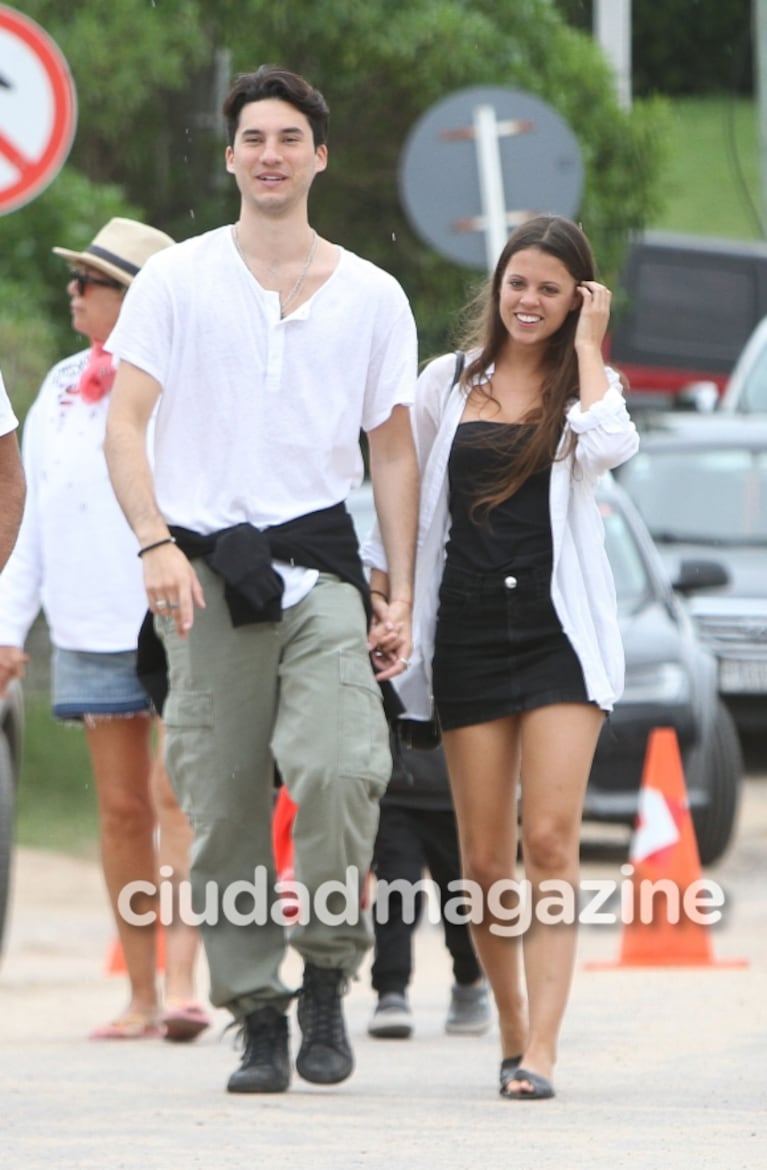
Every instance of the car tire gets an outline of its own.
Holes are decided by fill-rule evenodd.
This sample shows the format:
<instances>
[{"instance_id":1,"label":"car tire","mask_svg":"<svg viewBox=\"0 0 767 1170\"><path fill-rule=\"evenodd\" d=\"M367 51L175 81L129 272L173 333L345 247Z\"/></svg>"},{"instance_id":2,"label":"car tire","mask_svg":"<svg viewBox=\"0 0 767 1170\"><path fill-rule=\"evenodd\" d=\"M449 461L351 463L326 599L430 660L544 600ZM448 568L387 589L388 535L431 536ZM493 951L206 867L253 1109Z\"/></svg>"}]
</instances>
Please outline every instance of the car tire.
<instances>
[{"instance_id":1,"label":"car tire","mask_svg":"<svg viewBox=\"0 0 767 1170\"><path fill-rule=\"evenodd\" d=\"M6 737L0 733L0 954L3 949L3 941L10 895L12 850L14 837L15 803L15 792L14 769L11 752Z\"/></svg>"},{"instance_id":2,"label":"car tire","mask_svg":"<svg viewBox=\"0 0 767 1170\"><path fill-rule=\"evenodd\" d=\"M708 750L703 754L704 786L710 797L705 807L695 809L692 814L701 864L705 866L712 865L722 857L730 842L734 831L743 766L743 757L735 724L728 709L719 700Z\"/></svg>"}]
</instances>

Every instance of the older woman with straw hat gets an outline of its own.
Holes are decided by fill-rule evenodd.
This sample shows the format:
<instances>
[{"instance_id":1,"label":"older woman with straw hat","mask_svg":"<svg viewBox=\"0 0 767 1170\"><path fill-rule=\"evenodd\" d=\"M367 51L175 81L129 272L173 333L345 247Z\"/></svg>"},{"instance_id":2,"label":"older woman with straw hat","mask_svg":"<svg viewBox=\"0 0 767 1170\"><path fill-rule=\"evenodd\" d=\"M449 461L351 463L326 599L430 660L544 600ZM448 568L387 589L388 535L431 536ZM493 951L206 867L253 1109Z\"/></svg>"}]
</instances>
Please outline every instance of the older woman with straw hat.
<instances>
[{"instance_id":1,"label":"older woman with straw hat","mask_svg":"<svg viewBox=\"0 0 767 1170\"><path fill-rule=\"evenodd\" d=\"M175 912L166 932L164 1009L157 986L157 896L150 893L161 874L178 883L187 875L190 830L170 788L158 751L153 751L154 721L150 701L136 674L137 635L146 607L136 543L112 491L103 454L106 417L115 368L103 344L118 319L125 291L150 255L175 243L166 233L132 219L111 219L84 250L52 249L71 264L68 288L73 328L88 338L91 346L60 362L49 372L27 417L22 443L29 497L17 544L0 579L0 692L25 670L24 639L42 606L53 645L52 680L54 717L84 724L99 804L102 865L130 985L128 1005L113 1021L91 1033L95 1039L191 1039L210 1023L194 994L194 963L198 945L197 932Z\"/></svg>"}]
</instances>

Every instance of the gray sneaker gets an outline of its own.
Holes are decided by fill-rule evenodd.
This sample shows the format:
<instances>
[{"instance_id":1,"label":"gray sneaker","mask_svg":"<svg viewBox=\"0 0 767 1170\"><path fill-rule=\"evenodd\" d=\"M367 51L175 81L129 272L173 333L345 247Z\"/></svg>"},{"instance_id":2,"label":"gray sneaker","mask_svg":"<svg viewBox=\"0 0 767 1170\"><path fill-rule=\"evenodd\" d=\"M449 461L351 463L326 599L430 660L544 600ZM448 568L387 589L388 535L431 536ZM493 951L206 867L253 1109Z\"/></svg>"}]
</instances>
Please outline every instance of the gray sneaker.
<instances>
[{"instance_id":1,"label":"gray sneaker","mask_svg":"<svg viewBox=\"0 0 767 1170\"><path fill-rule=\"evenodd\" d=\"M451 998L445 1029L448 1034L482 1034L488 1030L491 1024L491 1016L490 1003L487 985L484 979L481 984L464 986L453 984Z\"/></svg>"},{"instance_id":2,"label":"gray sneaker","mask_svg":"<svg viewBox=\"0 0 767 1170\"><path fill-rule=\"evenodd\" d=\"M413 1034L414 1024L412 1013L405 995L397 992L388 992L381 995L368 1025L368 1034L373 1037L391 1039L407 1039Z\"/></svg>"}]
</instances>

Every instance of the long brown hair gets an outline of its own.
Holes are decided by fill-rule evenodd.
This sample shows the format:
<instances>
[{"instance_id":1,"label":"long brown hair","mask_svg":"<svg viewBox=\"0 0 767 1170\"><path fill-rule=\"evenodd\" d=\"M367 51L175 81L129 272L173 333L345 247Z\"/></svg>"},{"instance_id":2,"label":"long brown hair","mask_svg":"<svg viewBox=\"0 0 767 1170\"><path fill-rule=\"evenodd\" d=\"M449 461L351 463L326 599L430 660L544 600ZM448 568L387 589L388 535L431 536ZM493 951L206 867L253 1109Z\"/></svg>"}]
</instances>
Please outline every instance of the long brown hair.
<instances>
[{"instance_id":1,"label":"long brown hair","mask_svg":"<svg viewBox=\"0 0 767 1170\"><path fill-rule=\"evenodd\" d=\"M461 383L467 395L473 388L494 402L491 389L484 384L474 387L474 383L499 356L509 336L499 313L501 283L512 256L525 249L535 248L559 260L577 283L595 278L595 262L589 242L579 227L569 219L557 216L538 216L523 223L512 233L500 255L492 276L465 312L466 323L461 348L480 351L464 368ZM555 459L564 424L567 402L579 394L578 367L574 344L579 312L570 312L557 332L549 340L545 359L546 367L542 389L542 402L525 415L524 422L534 424L534 430L510 469L487 486L475 501L474 508L485 514L511 496L529 476L549 466ZM495 432L493 427L487 438L492 445Z\"/></svg>"}]
</instances>

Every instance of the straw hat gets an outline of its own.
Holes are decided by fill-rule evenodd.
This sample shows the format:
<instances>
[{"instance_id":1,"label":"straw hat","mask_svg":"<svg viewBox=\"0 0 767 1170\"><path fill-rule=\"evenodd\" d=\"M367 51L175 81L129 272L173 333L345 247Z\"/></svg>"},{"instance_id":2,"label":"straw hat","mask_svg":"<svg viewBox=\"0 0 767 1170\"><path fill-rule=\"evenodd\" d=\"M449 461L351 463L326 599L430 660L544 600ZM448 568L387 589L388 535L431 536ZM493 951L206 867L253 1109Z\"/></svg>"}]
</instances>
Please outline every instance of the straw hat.
<instances>
[{"instance_id":1,"label":"straw hat","mask_svg":"<svg viewBox=\"0 0 767 1170\"><path fill-rule=\"evenodd\" d=\"M70 261L87 264L108 276L129 285L150 255L176 243L171 237L159 230L134 220L119 217L111 219L98 233L84 251L80 252L55 246L52 251Z\"/></svg>"}]
</instances>

